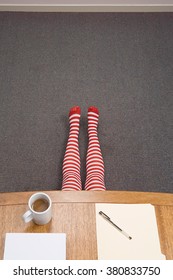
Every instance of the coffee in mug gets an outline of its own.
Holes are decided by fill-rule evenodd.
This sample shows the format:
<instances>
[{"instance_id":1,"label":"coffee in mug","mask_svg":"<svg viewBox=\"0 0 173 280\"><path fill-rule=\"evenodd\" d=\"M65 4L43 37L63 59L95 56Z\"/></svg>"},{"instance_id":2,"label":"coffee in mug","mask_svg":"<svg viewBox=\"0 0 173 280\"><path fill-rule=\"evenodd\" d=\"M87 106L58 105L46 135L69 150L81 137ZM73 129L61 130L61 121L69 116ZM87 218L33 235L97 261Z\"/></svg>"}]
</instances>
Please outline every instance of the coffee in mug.
<instances>
[{"instance_id":1,"label":"coffee in mug","mask_svg":"<svg viewBox=\"0 0 173 280\"><path fill-rule=\"evenodd\" d=\"M39 199L35 201L34 201L31 207L34 211L39 212L43 212L47 210L49 206L49 202L47 200L43 199Z\"/></svg>"},{"instance_id":2,"label":"coffee in mug","mask_svg":"<svg viewBox=\"0 0 173 280\"><path fill-rule=\"evenodd\" d=\"M51 198L45 193L39 192L34 194L29 198L28 205L29 209L22 217L25 223L29 222L29 221L33 220L36 224L41 225L47 224L51 220L52 216L52 203Z\"/></svg>"}]
</instances>

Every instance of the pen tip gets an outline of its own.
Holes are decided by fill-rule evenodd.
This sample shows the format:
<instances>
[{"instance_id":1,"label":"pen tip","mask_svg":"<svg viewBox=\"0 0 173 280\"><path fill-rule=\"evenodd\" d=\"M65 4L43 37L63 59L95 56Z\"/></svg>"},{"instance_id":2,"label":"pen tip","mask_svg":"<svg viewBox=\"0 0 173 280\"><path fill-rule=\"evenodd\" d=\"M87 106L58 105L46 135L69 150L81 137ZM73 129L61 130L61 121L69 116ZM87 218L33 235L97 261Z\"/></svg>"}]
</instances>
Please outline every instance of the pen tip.
<instances>
[{"instance_id":1,"label":"pen tip","mask_svg":"<svg viewBox=\"0 0 173 280\"><path fill-rule=\"evenodd\" d=\"M129 236L129 240L131 240L133 238Z\"/></svg>"}]
</instances>

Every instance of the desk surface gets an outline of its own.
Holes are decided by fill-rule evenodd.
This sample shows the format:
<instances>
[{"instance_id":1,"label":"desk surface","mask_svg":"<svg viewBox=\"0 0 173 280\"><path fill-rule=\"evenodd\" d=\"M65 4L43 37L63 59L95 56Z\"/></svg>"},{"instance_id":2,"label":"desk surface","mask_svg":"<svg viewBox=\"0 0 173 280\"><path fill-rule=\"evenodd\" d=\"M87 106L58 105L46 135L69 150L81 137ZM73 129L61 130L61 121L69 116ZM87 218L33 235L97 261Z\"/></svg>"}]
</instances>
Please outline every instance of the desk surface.
<instances>
[{"instance_id":1,"label":"desk surface","mask_svg":"<svg viewBox=\"0 0 173 280\"><path fill-rule=\"evenodd\" d=\"M80 260L89 259L87 260L97 259L96 225L95 214L95 203L152 203L155 207L155 208L162 253L165 254L167 259L173 259L173 194L163 193L158 193L115 191L107 191L103 192L91 191L68 192L56 191L43 191L49 194L53 202L53 216L52 220L49 224L42 226L38 226L31 222L25 225L21 218L22 214L27 210L27 201L33 192L0 193L0 218L1 222L0 235L0 260L3 256L5 233L8 232L65 232L67 235L67 259L82 259Z\"/></svg>"}]
</instances>

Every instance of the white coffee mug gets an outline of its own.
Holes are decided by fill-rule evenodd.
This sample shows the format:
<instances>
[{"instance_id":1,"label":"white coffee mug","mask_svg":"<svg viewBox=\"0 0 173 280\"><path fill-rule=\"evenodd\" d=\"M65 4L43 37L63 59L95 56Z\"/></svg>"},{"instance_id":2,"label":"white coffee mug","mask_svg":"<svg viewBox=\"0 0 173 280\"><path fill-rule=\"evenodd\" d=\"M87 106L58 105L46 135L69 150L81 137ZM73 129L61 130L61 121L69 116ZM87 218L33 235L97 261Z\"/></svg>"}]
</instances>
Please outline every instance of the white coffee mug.
<instances>
[{"instance_id":1,"label":"white coffee mug","mask_svg":"<svg viewBox=\"0 0 173 280\"><path fill-rule=\"evenodd\" d=\"M42 192L39 192L34 194L29 198L28 205L29 209L22 217L25 223L27 223L33 220L33 222L39 225L43 225L49 223L52 217L52 203L51 199L47 194Z\"/></svg>"}]
</instances>

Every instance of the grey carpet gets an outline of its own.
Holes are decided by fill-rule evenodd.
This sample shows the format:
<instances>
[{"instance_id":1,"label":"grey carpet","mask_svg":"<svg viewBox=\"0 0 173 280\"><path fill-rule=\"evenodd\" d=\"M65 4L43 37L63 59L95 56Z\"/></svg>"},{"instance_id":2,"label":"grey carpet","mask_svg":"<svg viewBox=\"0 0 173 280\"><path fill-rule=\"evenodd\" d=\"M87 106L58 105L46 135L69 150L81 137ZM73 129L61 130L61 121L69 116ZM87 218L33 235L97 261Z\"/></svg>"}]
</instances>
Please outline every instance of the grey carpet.
<instances>
[{"instance_id":1,"label":"grey carpet","mask_svg":"<svg viewBox=\"0 0 173 280\"><path fill-rule=\"evenodd\" d=\"M71 106L76 105L81 106L82 112L80 135L81 171L83 184L85 180L85 161L87 146L87 108L91 105L98 106L100 111L99 136L105 163L105 178L107 189L112 190L124 190L173 192L173 13L12 13L0 12L0 169L0 192L61 189L62 177L61 168L68 135L68 113Z\"/></svg>"}]
</instances>

